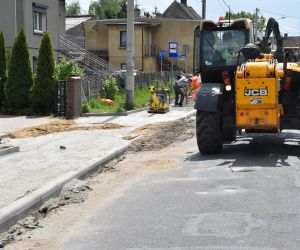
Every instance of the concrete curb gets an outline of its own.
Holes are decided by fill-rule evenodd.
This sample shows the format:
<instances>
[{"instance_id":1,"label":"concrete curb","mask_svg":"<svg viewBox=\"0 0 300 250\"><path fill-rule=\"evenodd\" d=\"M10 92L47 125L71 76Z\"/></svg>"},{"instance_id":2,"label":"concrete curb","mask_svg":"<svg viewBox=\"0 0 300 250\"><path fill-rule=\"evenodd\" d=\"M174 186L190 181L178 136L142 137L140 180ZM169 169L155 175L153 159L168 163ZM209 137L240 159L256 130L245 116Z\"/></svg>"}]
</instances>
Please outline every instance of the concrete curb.
<instances>
[{"instance_id":1,"label":"concrete curb","mask_svg":"<svg viewBox=\"0 0 300 250\"><path fill-rule=\"evenodd\" d=\"M197 111L196 110L192 110L187 113L179 117L178 119L182 119L189 118L193 116L195 116Z\"/></svg>"},{"instance_id":2,"label":"concrete curb","mask_svg":"<svg viewBox=\"0 0 300 250\"><path fill-rule=\"evenodd\" d=\"M121 155L128 149L129 143L127 145L123 146L118 149L111 152L105 156L101 158L92 164L87 164L87 167L82 168L76 171L70 172L52 181L31 193L22 198L21 198L10 205L0 210L0 233L5 231L15 224L21 219L25 218L32 210L37 209L45 202L51 198L58 196L62 189L65 184L75 178L83 178L93 171L103 168L105 164Z\"/></svg>"},{"instance_id":3,"label":"concrete curb","mask_svg":"<svg viewBox=\"0 0 300 250\"><path fill-rule=\"evenodd\" d=\"M6 134L0 134L0 140L8 137L8 135Z\"/></svg>"},{"instance_id":4,"label":"concrete curb","mask_svg":"<svg viewBox=\"0 0 300 250\"><path fill-rule=\"evenodd\" d=\"M32 211L39 208L41 205L51 198L56 197L59 195L64 185L70 181L75 178L83 179L84 178L93 172L104 167L107 163L125 153L131 143L129 141L127 144L117 149L112 151L105 156L92 163L87 162L87 166L75 171L70 172L62 176L57 178L22 198L7 206L0 210L0 233L5 231L15 224L20 220L26 217ZM192 110L174 120L184 119L192 117L196 114L196 110Z\"/></svg>"},{"instance_id":5,"label":"concrete curb","mask_svg":"<svg viewBox=\"0 0 300 250\"><path fill-rule=\"evenodd\" d=\"M0 147L0 157L3 156L13 153L19 152L20 151L20 147L18 146L8 146L8 147L2 150L1 149Z\"/></svg>"},{"instance_id":6,"label":"concrete curb","mask_svg":"<svg viewBox=\"0 0 300 250\"><path fill-rule=\"evenodd\" d=\"M147 107L139 109L135 110L122 112L113 112L97 113L84 113L80 116L85 117L95 117L99 116L97 117L108 116L127 116L131 114L147 110L149 108Z\"/></svg>"}]
</instances>

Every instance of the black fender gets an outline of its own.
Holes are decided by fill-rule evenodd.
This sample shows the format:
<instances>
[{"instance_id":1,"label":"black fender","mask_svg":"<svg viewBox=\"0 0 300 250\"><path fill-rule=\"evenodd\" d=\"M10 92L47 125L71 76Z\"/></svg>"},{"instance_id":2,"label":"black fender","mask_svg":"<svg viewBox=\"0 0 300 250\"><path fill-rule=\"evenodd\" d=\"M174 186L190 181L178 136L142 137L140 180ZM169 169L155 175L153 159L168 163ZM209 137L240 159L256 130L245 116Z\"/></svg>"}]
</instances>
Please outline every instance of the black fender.
<instances>
[{"instance_id":1,"label":"black fender","mask_svg":"<svg viewBox=\"0 0 300 250\"><path fill-rule=\"evenodd\" d=\"M224 89L224 84L222 83L203 83L201 86L200 90L198 91L196 99L194 108L199 111L206 112L218 112L219 110Z\"/></svg>"}]
</instances>

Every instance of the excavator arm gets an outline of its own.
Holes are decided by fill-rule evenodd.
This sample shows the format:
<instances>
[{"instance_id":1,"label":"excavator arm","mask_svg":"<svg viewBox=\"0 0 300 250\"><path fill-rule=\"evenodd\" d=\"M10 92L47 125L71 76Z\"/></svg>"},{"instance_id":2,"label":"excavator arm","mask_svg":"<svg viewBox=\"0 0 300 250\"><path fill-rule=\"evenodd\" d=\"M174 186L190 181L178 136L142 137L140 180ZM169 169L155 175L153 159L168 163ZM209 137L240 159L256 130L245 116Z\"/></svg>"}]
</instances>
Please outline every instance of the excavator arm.
<instances>
[{"instance_id":1,"label":"excavator arm","mask_svg":"<svg viewBox=\"0 0 300 250\"><path fill-rule=\"evenodd\" d=\"M273 18L269 18L269 20L268 20L265 32L265 36L263 38L261 42L261 46L262 50L264 53L268 53L270 52L269 39L272 31L277 42L277 47L276 51L274 55L274 58L281 62L283 61L283 39L280 33L279 25L277 21Z\"/></svg>"}]
</instances>

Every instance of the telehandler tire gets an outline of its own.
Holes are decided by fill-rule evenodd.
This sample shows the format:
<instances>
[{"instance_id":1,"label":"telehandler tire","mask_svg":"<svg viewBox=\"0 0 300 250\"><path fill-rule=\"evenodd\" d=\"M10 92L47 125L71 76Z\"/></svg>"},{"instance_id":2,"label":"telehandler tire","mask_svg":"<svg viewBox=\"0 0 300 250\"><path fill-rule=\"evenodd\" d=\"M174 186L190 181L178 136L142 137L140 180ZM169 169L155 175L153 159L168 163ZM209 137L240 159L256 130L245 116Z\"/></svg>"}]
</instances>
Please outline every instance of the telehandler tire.
<instances>
[{"instance_id":1,"label":"telehandler tire","mask_svg":"<svg viewBox=\"0 0 300 250\"><path fill-rule=\"evenodd\" d=\"M201 154L216 154L221 152L222 151L223 143L223 135L220 126L220 117L218 113L203 112L197 111L196 120L196 133L198 148Z\"/></svg>"},{"instance_id":2,"label":"telehandler tire","mask_svg":"<svg viewBox=\"0 0 300 250\"><path fill-rule=\"evenodd\" d=\"M224 141L229 141L231 142L235 140L236 139L237 131L236 129L232 128L226 128L224 129L223 127L223 135Z\"/></svg>"}]
</instances>

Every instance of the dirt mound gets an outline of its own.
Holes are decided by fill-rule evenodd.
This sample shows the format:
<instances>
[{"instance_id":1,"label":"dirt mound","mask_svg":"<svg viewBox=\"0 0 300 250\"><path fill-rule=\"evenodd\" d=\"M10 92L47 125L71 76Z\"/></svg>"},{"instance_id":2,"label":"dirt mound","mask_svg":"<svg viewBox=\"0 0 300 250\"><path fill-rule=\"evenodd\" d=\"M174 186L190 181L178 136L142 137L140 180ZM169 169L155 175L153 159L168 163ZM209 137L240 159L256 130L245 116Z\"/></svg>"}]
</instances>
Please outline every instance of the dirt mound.
<instances>
[{"instance_id":1,"label":"dirt mound","mask_svg":"<svg viewBox=\"0 0 300 250\"><path fill-rule=\"evenodd\" d=\"M119 129L125 127L123 126L118 124L110 123L104 123L94 124L86 126L78 125L75 121L71 120L68 120L58 119L46 124L40 125L22 129L13 132L7 135L11 138L19 138L36 137L54 133L81 130L86 130L107 129Z\"/></svg>"},{"instance_id":2,"label":"dirt mound","mask_svg":"<svg viewBox=\"0 0 300 250\"><path fill-rule=\"evenodd\" d=\"M157 123L144 126L135 130L122 139L129 140L133 140L130 146L130 151L147 151L158 150L163 148L174 142L181 142L193 137L195 134L195 119L180 119L180 120L168 122Z\"/></svg>"}]
</instances>

